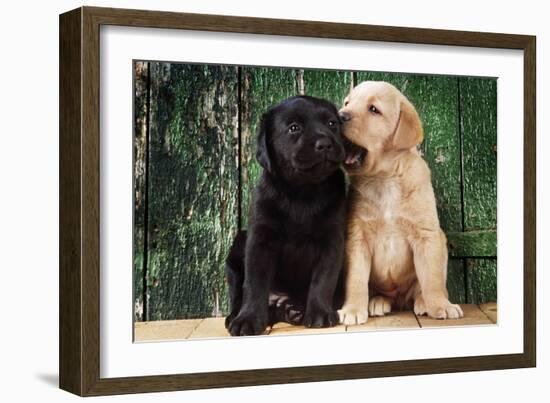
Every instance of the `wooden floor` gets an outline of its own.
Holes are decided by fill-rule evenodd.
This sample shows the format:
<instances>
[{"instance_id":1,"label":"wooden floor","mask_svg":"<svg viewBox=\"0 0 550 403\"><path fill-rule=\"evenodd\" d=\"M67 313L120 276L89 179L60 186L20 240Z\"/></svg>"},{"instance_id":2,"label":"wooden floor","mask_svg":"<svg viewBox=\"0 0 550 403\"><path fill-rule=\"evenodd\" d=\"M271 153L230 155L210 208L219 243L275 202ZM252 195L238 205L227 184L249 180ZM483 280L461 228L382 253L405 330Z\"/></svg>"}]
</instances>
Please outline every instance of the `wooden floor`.
<instances>
[{"instance_id":1,"label":"wooden floor","mask_svg":"<svg viewBox=\"0 0 550 403\"><path fill-rule=\"evenodd\" d=\"M497 324L497 306L496 302L486 304L478 305L469 304L461 306L464 312L464 317L456 320L439 320L431 319L425 316L417 316L410 311L395 312L383 317L370 317L367 323L363 325L350 326L340 325L332 328L314 329L301 326L293 326L286 323L278 323L266 330L266 335L280 335L311 334L345 332L362 331L372 331L384 329L404 329L425 328ZM229 336L224 326L224 318L207 318L201 319L141 322L135 322L135 342L176 340L181 339L216 338Z\"/></svg>"}]
</instances>

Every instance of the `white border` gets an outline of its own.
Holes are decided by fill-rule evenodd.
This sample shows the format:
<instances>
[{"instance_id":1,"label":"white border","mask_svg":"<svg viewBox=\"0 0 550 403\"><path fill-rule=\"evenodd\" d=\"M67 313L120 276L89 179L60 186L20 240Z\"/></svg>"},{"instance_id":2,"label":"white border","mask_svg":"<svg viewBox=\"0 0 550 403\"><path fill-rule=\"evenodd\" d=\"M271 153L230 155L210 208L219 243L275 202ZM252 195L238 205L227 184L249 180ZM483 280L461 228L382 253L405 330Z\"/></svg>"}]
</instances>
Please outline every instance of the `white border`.
<instances>
[{"instance_id":1,"label":"white border","mask_svg":"<svg viewBox=\"0 0 550 403\"><path fill-rule=\"evenodd\" d=\"M100 34L101 74L100 125L101 129L100 274L100 377L115 377L332 364L513 353L522 353L523 346L523 55L521 51L332 40L123 27L102 26ZM498 77L498 247L499 259L498 286L499 318L497 326L272 337L235 338L155 343L132 343L132 59L140 59L227 64L288 66L353 70L389 71L486 76Z\"/></svg>"}]
</instances>

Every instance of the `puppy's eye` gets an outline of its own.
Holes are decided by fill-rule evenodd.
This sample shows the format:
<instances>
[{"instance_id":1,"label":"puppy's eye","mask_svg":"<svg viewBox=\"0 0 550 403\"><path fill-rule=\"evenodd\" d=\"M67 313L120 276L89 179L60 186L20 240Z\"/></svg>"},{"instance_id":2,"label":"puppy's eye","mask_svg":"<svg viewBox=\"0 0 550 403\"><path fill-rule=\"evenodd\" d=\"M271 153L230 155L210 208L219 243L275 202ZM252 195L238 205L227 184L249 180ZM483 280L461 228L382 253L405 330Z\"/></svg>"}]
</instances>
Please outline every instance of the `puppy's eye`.
<instances>
[{"instance_id":1,"label":"puppy's eye","mask_svg":"<svg viewBox=\"0 0 550 403\"><path fill-rule=\"evenodd\" d=\"M381 114L381 112L373 105L372 104L369 108L369 112L373 113L374 114Z\"/></svg>"},{"instance_id":2,"label":"puppy's eye","mask_svg":"<svg viewBox=\"0 0 550 403\"><path fill-rule=\"evenodd\" d=\"M336 125L336 121L332 120L329 120L328 122L328 126L330 127L334 127Z\"/></svg>"},{"instance_id":3,"label":"puppy's eye","mask_svg":"<svg viewBox=\"0 0 550 403\"><path fill-rule=\"evenodd\" d=\"M300 126L296 124L292 124L291 126L290 124L289 130L288 128L289 133L296 133L300 131L301 130Z\"/></svg>"},{"instance_id":4,"label":"puppy's eye","mask_svg":"<svg viewBox=\"0 0 550 403\"><path fill-rule=\"evenodd\" d=\"M349 100L345 100L344 103L344 107L348 105L349 104Z\"/></svg>"}]
</instances>

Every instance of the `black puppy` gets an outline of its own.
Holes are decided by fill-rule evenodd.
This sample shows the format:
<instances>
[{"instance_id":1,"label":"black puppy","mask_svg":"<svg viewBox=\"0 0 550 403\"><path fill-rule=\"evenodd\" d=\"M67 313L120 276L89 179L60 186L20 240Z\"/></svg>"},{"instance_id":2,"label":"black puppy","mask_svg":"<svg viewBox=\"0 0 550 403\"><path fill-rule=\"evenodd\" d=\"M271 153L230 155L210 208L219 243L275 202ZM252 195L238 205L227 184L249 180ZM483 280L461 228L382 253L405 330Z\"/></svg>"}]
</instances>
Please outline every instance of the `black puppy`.
<instances>
[{"instance_id":1,"label":"black puppy","mask_svg":"<svg viewBox=\"0 0 550 403\"><path fill-rule=\"evenodd\" d=\"M231 313L226 319L226 326L232 336L262 334L268 325L281 320L310 327L328 327L338 324L338 316L334 307L334 296L344 257L345 215L345 178L339 167L345 157L337 108L327 101L307 96L294 96L283 101L266 112L262 118L257 140L257 159L263 168L263 172L255 189L254 200L251 206L248 232L242 231L236 237L226 262L227 277L230 289Z\"/></svg>"}]
</instances>

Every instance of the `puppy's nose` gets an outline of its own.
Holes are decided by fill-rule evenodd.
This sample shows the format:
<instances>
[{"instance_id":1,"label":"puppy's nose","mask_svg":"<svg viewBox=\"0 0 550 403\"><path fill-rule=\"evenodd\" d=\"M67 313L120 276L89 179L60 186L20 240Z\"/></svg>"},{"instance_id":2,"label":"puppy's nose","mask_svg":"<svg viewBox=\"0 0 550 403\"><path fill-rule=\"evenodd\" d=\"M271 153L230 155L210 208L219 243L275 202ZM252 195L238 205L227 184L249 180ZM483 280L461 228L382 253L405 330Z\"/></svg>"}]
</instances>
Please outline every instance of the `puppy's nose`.
<instances>
[{"instance_id":1,"label":"puppy's nose","mask_svg":"<svg viewBox=\"0 0 550 403\"><path fill-rule=\"evenodd\" d=\"M344 112L343 111L339 112L340 119L344 122L351 120L351 116L348 112Z\"/></svg>"},{"instance_id":2,"label":"puppy's nose","mask_svg":"<svg viewBox=\"0 0 550 403\"><path fill-rule=\"evenodd\" d=\"M319 152L331 151L332 147L332 143L330 139L325 137L318 139L315 143L315 150Z\"/></svg>"}]
</instances>

